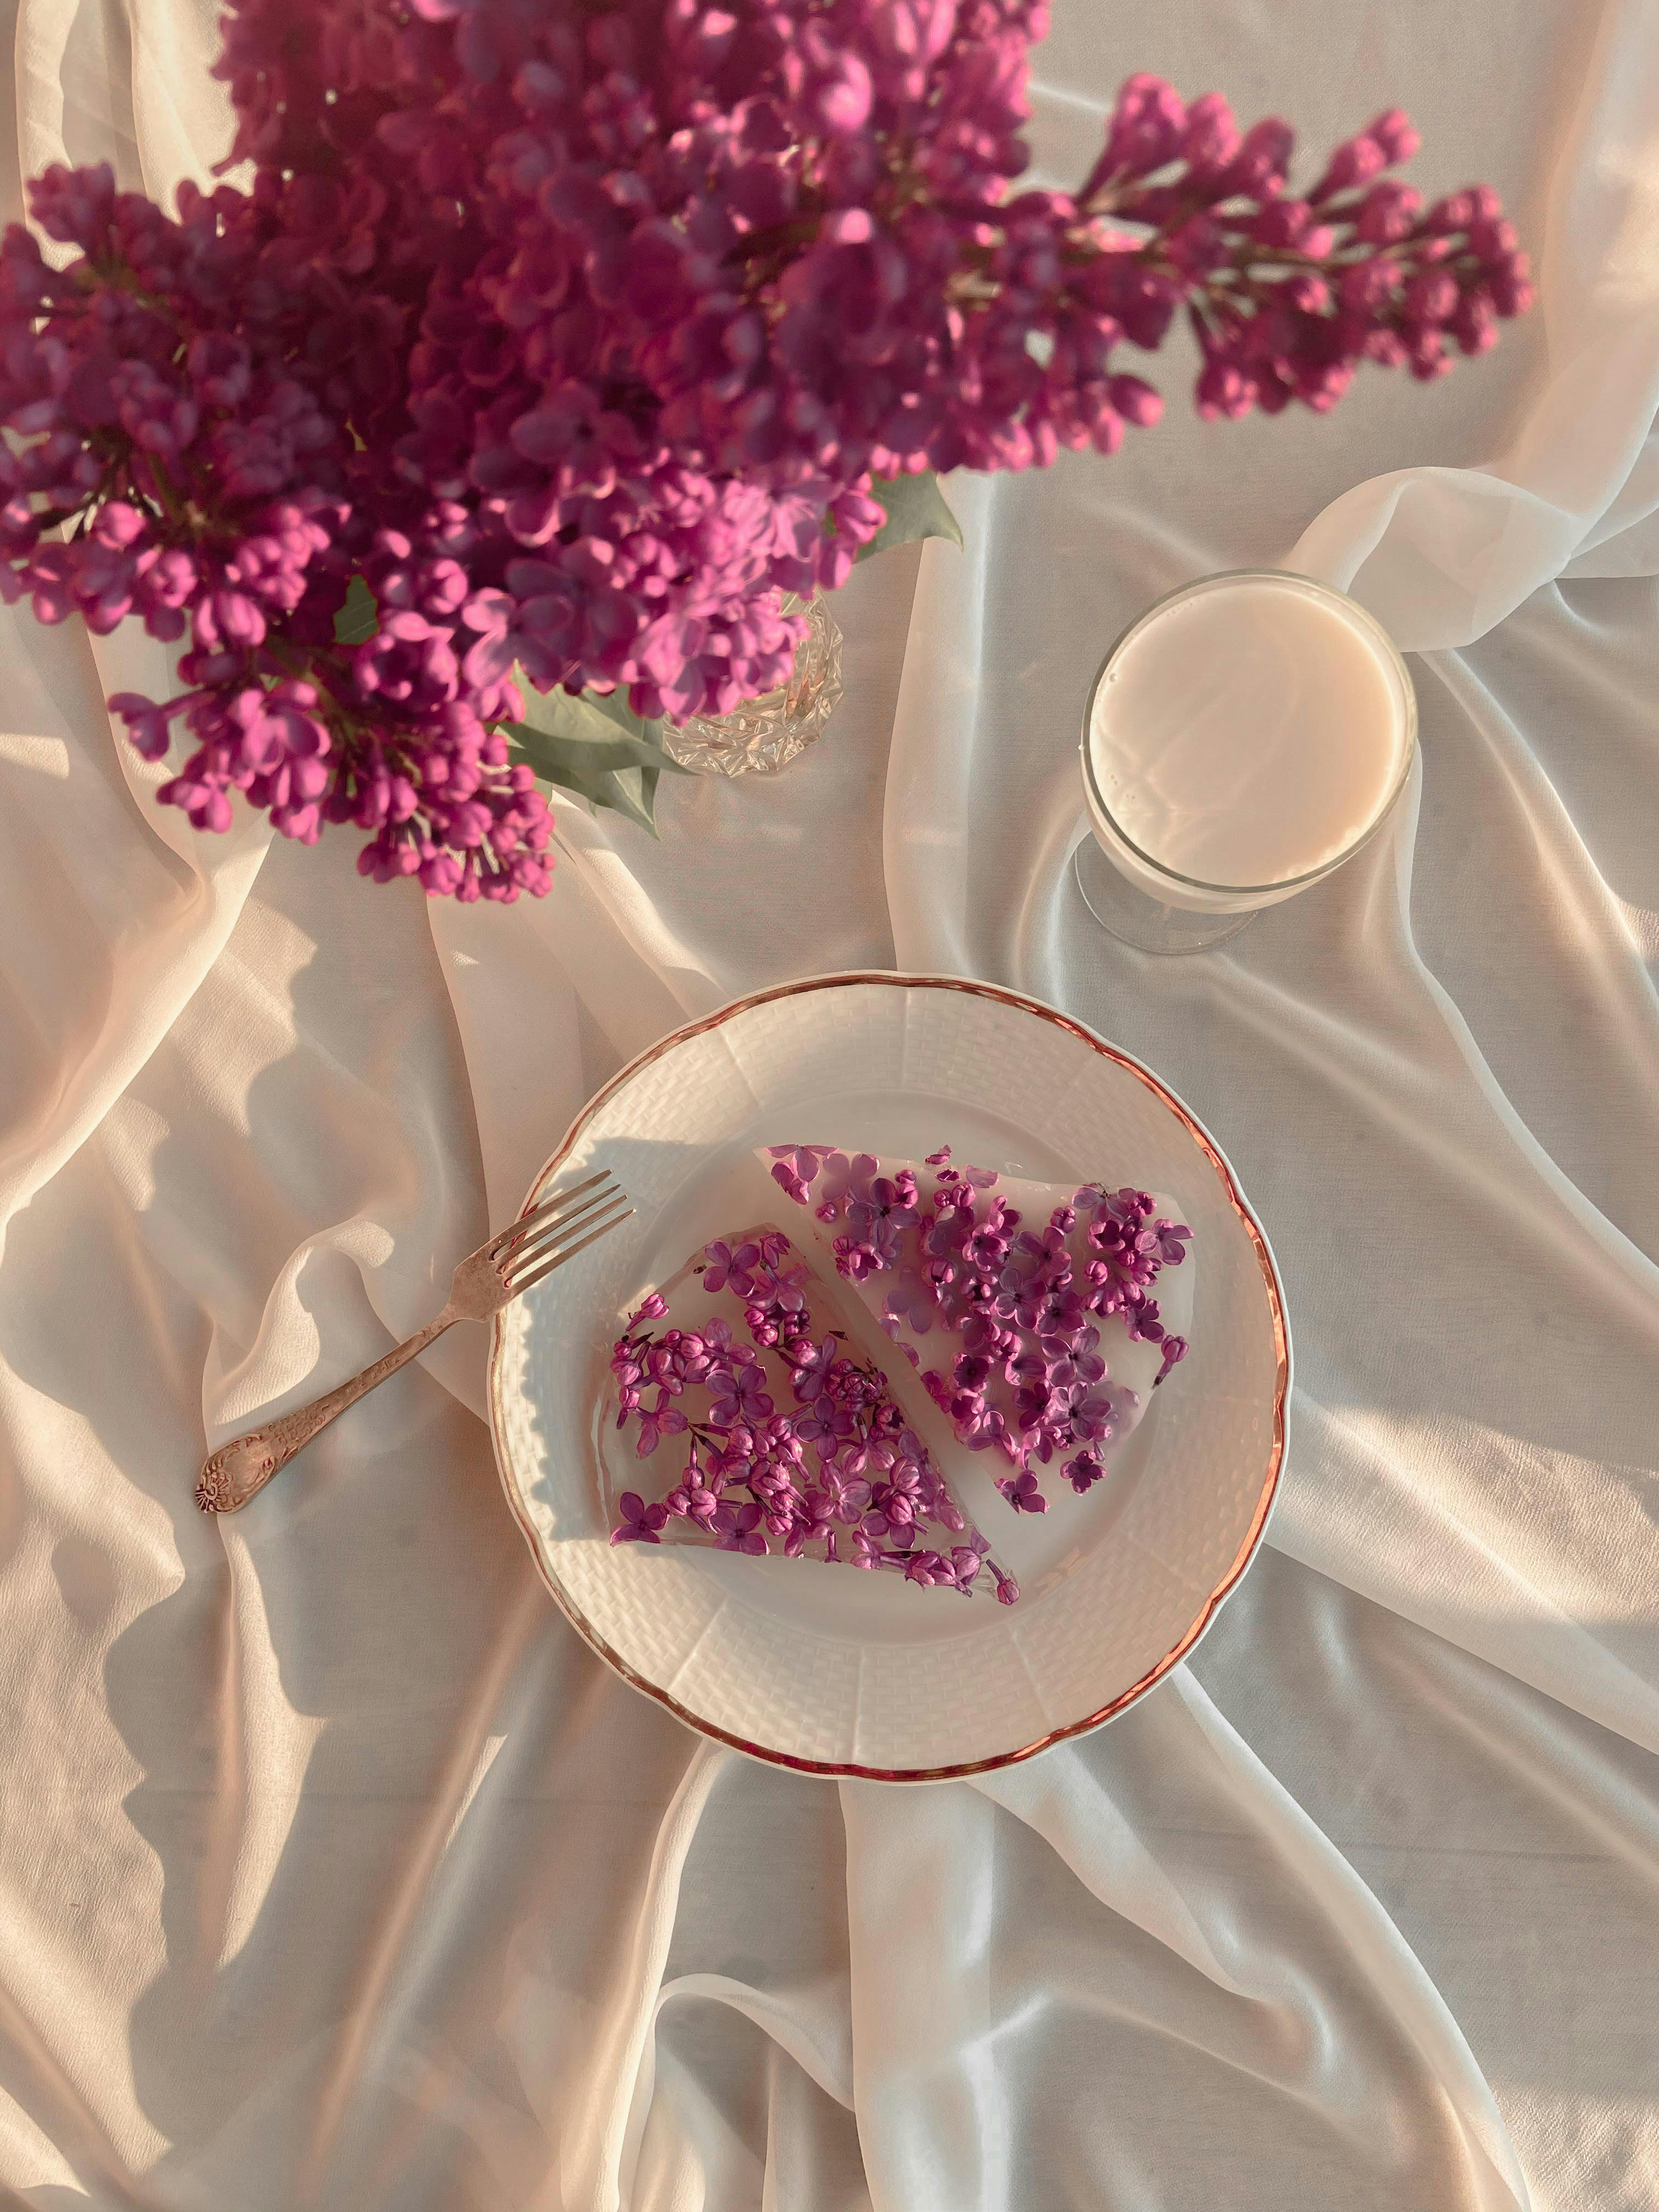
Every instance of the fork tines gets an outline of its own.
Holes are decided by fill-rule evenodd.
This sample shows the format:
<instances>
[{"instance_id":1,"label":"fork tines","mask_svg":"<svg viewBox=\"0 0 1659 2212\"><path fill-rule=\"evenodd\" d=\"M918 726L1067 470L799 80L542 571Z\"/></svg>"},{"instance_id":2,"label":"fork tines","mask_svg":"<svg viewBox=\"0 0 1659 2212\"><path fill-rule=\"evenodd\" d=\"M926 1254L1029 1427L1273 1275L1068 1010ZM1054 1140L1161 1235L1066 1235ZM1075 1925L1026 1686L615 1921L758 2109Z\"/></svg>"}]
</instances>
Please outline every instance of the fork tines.
<instances>
[{"instance_id":1,"label":"fork tines","mask_svg":"<svg viewBox=\"0 0 1659 2212\"><path fill-rule=\"evenodd\" d=\"M519 1296L633 1213L625 1194L605 1170L576 1185L558 1192L493 1239L489 1249L497 1272L514 1296Z\"/></svg>"}]
</instances>

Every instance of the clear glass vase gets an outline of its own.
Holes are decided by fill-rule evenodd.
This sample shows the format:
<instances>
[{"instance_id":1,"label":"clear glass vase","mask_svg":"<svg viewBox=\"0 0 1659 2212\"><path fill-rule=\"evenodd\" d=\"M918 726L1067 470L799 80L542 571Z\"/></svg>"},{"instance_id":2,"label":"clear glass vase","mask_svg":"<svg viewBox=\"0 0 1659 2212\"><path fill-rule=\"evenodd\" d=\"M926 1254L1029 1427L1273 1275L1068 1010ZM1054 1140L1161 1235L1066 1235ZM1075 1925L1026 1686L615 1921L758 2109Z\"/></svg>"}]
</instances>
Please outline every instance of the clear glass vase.
<instances>
[{"instance_id":1,"label":"clear glass vase","mask_svg":"<svg viewBox=\"0 0 1659 2212\"><path fill-rule=\"evenodd\" d=\"M692 717L683 725L664 724L663 742L668 756L689 769L733 776L747 772L775 773L788 764L819 735L842 697L842 634L821 595L806 606L811 628L797 652L793 671L787 684L741 704L729 714L719 717ZM781 604L787 615L803 611L801 601L787 594Z\"/></svg>"}]
</instances>

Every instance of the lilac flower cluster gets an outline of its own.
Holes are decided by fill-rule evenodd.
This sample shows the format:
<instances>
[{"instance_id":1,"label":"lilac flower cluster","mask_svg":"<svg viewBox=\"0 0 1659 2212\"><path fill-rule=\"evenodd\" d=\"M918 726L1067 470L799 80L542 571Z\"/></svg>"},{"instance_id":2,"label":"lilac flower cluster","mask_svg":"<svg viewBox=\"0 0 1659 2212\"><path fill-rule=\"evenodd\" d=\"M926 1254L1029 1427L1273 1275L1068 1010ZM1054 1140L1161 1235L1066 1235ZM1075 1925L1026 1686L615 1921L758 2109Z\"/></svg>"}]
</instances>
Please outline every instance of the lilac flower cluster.
<instances>
[{"instance_id":1,"label":"lilac flower cluster","mask_svg":"<svg viewBox=\"0 0 1659 2212\"><path fill-rule=\"evenodd\" d=\"M177 222L139 196L118 193L107 168L50 171L31 188L34 218L51 237L79 246L82 257L54 271L30 233L12 226L0 247L0 415L13 434L0 456L0 593L53 623L77 612L100 634L134 614L157 639L185 642L177 668L184 690L164 703L123 692L110 701L144 757L160 759L180 721L194 748L158 795L204 829L227 830L239 790L288 836L313 843L326 822L350 823L369 834L359 865L379 880L415 874L429 892L507 900L548 888L550 820L546 801L492 720L523 705L509 684L487 691L461 677L452 617L473 598L466 566L472 528L460 503L416 544L395 522L418 520L426 501L406 491L365 500L354 421L373 423L375 391L396 376L391 303L351 297L340 270L308 264L261 216L273 195L180 191ZM355 571L368 575L380 600L380 632L362 643L336 643L336 617Z\"/></svg>"},{"instance_id":2,"label":"lilac flower cluster","mask_svg":"<svg viewBox=\"0 0 1659 2212\"><path fill-rule=\"evenodd\" d=\"M914 1170L883 1177L872 1156L811 1146L773 1148L775 1181L826 1225L844 1224L832 1243L838 1268L854 1282L890 1273L882 1324L896 1340L903 1329L925 1339L937 1322L962 1344L946 1366L923 1370L921 1379L966 1447L1003 1454L1012 1469L995 1485L1015 1511L1043 1512L1048 1505L1034 1467L1056 1460L1074 1492L1084 1495L1104 1474L1104 1454L1136 1393L1110 1382L1099 1322L1117 1316L1131 1340L1163 1346L1157 1386L1187 1352L1186 1339L1165 1331L1153 1291L1163 1267L1182 1265L1191 1231L1158 1212L1148 1193L1083 1186L1037 1231L998 1191L995 1172L952 1167L948 1146L927 1158L935 1187L925 1198ZM919 1352L901 1340L901 1350L920 1368Z\"/></svg>"},{"instance_id":3,"label":"lilac flower cluster","mask_svg":"<svg viewBox=\"0 0 1659 2212\"><path fill-rule=\"evenodd\" d=\"M1528 259L1494 191L1474 186L1425 204L1419 192L1383 173L1412 158L1420 142L1404 112L1389 109L1336 149L1310 189L1296 194L1287 184L1294 137L1284 121L1270 118L1241 137L1224 100L1211 94L1188 106L1160 79L1141 76L1125 85L1102 155L1079 196L1079 206L1133 228L1138 276L1133 342L1156 343L1182 302L1204 359L1194 396L1200 416L1239 417L1255 406L1276 414L1295 399L1322 413L1344 393L1360 361L1408 368L1421 381L1448 373L1457 353L1475 356L1496 343L1498 321L1525 311L1533 299Z\"/></svg>"},{"instance_id":4,"label":"lilac flower cluster","mask_svg":"<svg viewBox=\"0 0 1659 2212\"><path fill-rule=\"evenodd\" d=\"M52 170L30 189L37 227L75 253L58 269L15 226L0 253L0 592L106 631L130 614L182 650L175 697L112 701L142 751L159 757L179 723L193 748L161 795L204 828L225 828L238 790L294 838L343 822L365 831L364 872L471 899L547 889L547 806L503 734L532 689L622 692L640 717L720 714L782 679L805 628L780 602L838 585L884 520L872 478L927 469L1040 465L1063 446L1109 451L1162 406L1119 351L1156 348L1184 303L1203 343L1202 410L1330 405L1362 357L1434 374L1527 303L1526 266L1492 194L1474 189L1430 206L1383 175L1415 143L1392 112L1338 149L1310 192L1289 191L1290 130L1273 119L1241 135L1224 103L1136 76L1122 88L1096 167L1077 194L1008 189L1025 166L1027 49L1047 27L1039 0L231 0L222 60L252 188L180 189L175 219L97 170ZM371 620L335 635L354 577L368 585Z\"/></svg>"},{"instance_id":5,"label":"lilac flower cluster","mask_svg":"<svg viewBox=\"0 0 1659 2212\"><path fill-rule=\"evenodd\" d=\"M677 1522L680 1538L756 1556L770 1551L901 1573L911 1583L971 1593L985 1570L1005 1604L1018 1598L1018 1584L989 1558L987 1540L969 1523L876 1369L850 1355L838 1331L817 1332L806 1303L805 1264L793 1261L787 1238L762 1228L732 1241L711 1243L690 1272L741 1308L746 1340L719 1315L696 1329L656 1327L669 1314L668 1297L653 1291L630 1316L611 1356L619 1428L632 1422L636 1455L650 1458L666 1439L684 1439L684 1465L666 1495L649 1504L637 1492L623 1492L611 1542L659 1542Z\"/></svg>"}]
</instances>

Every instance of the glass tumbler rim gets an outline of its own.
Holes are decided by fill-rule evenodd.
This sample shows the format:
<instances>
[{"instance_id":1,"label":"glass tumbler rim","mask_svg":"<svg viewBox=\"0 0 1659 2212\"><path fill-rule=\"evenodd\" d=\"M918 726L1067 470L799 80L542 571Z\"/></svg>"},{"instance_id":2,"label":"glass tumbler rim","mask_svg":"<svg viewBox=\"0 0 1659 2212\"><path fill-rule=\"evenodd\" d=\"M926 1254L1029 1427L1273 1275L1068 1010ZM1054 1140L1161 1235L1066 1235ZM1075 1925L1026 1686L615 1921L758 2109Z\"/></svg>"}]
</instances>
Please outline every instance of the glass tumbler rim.
<instances>
[{"instance_id":1,"label":"glass tumbler rim","mask_svg":"<svg viewBox=\"0 0 1659 2212\"><path fill-rule=\"evenodd\" d=\"M1408 779L1418 746L1418 709L1414 687L1401 650L1375 617L1351 595L1316 578L1284 568L1251 567L1211 572L1174 586L1141 610L1115 638L1091 680L1085 698L1079 747L1086 792L1092 807L1109 826L1112 834L1154 875L1196 891L1238 897L1285 896L1314 884L1352 858L1378 832L1394 808ZM1368 636L1396 678L1404 705L1404 741L1399 769L1372 821L1340 853L1302 874L1267 884L1217 883L1181 872L1146 851L1125 830L1100 791L1090 738L1098 690L1115 660L1145 626L1170 605L1221 584L1246 581L1293 584L1306 588L1335 605Z\"/></svg>"}]
</instances>

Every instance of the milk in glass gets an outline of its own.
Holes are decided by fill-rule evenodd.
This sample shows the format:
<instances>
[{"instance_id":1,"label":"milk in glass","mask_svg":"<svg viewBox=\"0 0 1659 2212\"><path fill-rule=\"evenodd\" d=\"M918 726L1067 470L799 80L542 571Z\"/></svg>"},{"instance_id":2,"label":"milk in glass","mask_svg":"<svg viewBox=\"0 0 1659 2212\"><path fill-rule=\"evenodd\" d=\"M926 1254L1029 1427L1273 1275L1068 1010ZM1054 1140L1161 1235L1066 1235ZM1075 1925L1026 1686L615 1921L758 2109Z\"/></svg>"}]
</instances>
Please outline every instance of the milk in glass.
<instances>
[{"instance_id":1,"label":"milk in glass","mask_svg":"<svg viewBox=\"0 0 1659 2212\"><path fill-rule=\"evenodd\" d=\"M1339 863L1374 829L1404 781L1416 723L1410 682L1393 644L1365 611L1328 587L1275 571L1207 578L1154 606L1120 641L1097 683L1085 735L1085 787L1095 836L1115 864L1139 888L1167 905L1232 911L1275 902Z\"/></svg>"}]
</instances>

